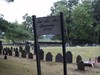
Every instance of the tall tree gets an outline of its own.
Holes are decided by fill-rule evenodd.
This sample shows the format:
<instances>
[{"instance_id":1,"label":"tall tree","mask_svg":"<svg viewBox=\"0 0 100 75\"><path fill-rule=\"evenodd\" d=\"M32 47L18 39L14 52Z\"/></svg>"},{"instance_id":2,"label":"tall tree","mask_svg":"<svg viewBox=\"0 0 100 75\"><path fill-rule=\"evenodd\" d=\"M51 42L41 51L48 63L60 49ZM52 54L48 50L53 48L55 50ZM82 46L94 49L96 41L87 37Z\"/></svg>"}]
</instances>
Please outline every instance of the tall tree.
<instances>
[{"instance_id":1,"label":"tall tree","mask_svg":"<svg viewBox=\"0 0 100 75\"><path fill-rule=\"evenodd\" d=\"M100 44L100 0L93 0L93 4L92 2L93 8L93 14L95 21L94 22L94 26L95 32L96 42Z\"/></svg>"}]
</instances>

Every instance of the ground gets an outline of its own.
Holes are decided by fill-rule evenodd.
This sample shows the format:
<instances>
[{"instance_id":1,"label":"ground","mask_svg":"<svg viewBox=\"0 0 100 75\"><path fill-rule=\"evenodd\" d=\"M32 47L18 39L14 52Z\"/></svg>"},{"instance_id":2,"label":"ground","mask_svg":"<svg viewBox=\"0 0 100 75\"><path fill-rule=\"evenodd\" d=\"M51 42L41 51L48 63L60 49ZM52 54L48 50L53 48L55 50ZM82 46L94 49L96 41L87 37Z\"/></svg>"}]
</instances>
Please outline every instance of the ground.
<instances>
[{"instance_id":1,"label":"ground","mask_svg":"<svg viewBox=\"0 0 100 75\"><path fill-rule=\"evenodd\" d=\"M1 55L0 56L0 75L37 75L36 61L33 59L28 59L17 57L12 56L8 56L8 59L6 60L2 58L5 56ZM63 65L62 63L50 62L41 61L41 71L42 75L63 75ZM97 64L95 68L91 67L86 67L86 69L85 67L86 71L79 71L77 70L77 66L74 62L73 64L67 64L67 74L70 75L100 75L100 64Z\"/></svg>"}]
</instances>

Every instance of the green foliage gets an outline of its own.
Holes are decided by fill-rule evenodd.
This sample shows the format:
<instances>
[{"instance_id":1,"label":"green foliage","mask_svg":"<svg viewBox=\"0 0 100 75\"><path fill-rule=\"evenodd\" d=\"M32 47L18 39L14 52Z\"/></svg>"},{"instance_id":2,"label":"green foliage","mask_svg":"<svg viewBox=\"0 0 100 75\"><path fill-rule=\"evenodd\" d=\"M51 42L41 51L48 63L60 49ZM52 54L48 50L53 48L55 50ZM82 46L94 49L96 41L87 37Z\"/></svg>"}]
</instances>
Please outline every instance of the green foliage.
<instances>
[{"instance_id":1,"label":"green foliage","mask_svg":"<svg viewBox=\"0 0 100 75\"><path fill-rule=\"evenodd\" d=\"M3 32L5 32L4 37L5 39L12 40L12 42L21 41L29 40L31 37L31 36L30 32L29 32L23 28L22 27L22 26L16 23L10 23L7 21L1 18L0 19L0 30Z\"/></svg>"},{"instance_id":2,"label":"green foliage","mask_svg":"<svg viewBox=\"0 0 100 75\"><path fill-rule=\"evenodd\" d=\"M92 1L90 0L84 0L81 2L78 1L80 0L63 0L55 2L53 7L51 7L52 15L57 15L61 12L65 13L64 14L65 28L67 30L66 39L67 39L71 42L73 43L78 42L79 44L79 42L83 43L80 41L84 41L84 43L92 43L96 42L95 32L94 34L95 29L93 24L94 22L93 15L92 10L93 12L92 5ZM98 27L97 31L99 29ZM58 37L56 36L55 36L56 38Z\"/></svg>"}]
</instances>

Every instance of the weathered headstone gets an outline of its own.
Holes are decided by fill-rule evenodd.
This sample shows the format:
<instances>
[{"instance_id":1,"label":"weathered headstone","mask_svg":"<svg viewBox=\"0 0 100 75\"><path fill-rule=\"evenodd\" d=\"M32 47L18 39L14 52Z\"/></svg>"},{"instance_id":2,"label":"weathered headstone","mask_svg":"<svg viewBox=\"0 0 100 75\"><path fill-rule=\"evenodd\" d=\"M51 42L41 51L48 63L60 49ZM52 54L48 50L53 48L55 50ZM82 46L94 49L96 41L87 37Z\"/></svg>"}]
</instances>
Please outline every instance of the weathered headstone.
<instances>
[{"instance_id":1,"label":"weathered headstone","mask_svg":"<svg viewBox=\"0 0 100 75\"><path fill-rule=\"evenodd\" d=\"M30 45L26 43L25 48L26 53L30 53Z\"/></svg>"},{"instance_id":2,"label":"weathered headstone","mask_svg":"<svg viewBox=\"0 0 100 75\"><path fill-rule=\"evenodd\" d=\"M14 48L14 53L16 50L16 48Z\"/></svg>"},{"instance_id":3,"label":"weathered headstone","mask_svg":"<svg viewBox=\"0 0 100 75\"><path fill-rule=\"evenodd\" d=\"M0 54L2 54L3 47L2 42L1 40L0 42Z\"/></svg>"},{"instance_id":4,"label":"weathered headstone","mask_svg":"<svg viewBox=\"0 0 100 75\"><path fill-rule=\"evenodd\" d=\"M44 60L44 51L41 49L40 48L39 55L40 60Z\"/></svg>"},{"instance_id":5,"label":"weathered headstone","mask_svg":"<svg viewBox=\"0 0 100 75\"><path fill-rule=\"evenodd\" d=\"M18 51L18 48L15 48L15 51Z\"/></svg>"},{"instance_id":6,"label":"weathered headstone","mask_svg":"<svg viewBox=\"0 0 100 75\"><path fill-rule=\"evenodd\" d=\"M55 61L58 62L62 62L63 61L62 58L63 60L62 54L58 53L56 56Z\"/></svg>"},{"instance_id":7,"label":"weathered headstone","mask_svg":"<svg viewBox=\"0 0 100 75\"><path fill-rule=\"evenodd\" d=\"M79 54L76 58L76 63L79 63L82 59L82 58Z\"/></svg>"},{"instance_id":8,"label":"weathered headstone","mask_svg":"<svg viewBox=\"0 0 100 75\"><path fill-rule=\"evenodd\" d=\"M72 63L73 57L72 59L73 56L71 52L69 51L67 52L66 52L65 56L67 63Z\"/></svg>"},{"instance_id":9,"label":"weathered headstone","mask_svg":"<svg viewBox=\"0 0 100 75\"><path fill-rule=\"evenodd\" d=\"M4 47L3 54L4 55L8 55L7 49L5 48Z\"/></svg>"},{"instance_id":10,"label":"weathered headstone","mask_svg":"<svg viewBox=\"0 0 100 75\"><path fill-rule=\"evenodd\" d=\"M13 51L13 47L11 47L11 51Z\"/></svg>"},{"instance_id":11,"label":"weathered headstone","mask_svg":"<svg viewBox=\"0 0 100 75\"><path fill-rule=\"evenodd\" d=\"M33 54L31 53L29 53L28 56L29 59L33 59Z\"/></svg>"},{"instance_id":12,"label":"weathered headstone","mask_svg":"<svg viewBox=\"0 0 100 75\"><path fill-rule=\"evenodd\" d=\"M100 56L98 56L97 61L100 62Z\"/></svg>"},{"instance_id":13,"label":"weathered headstone","mask_svg":"<svg viewBox=\"0 0 100 75\"><path fill-rule=\"evenodd\" d=\"M7 59L7 55L4 55L4 59Z\"/></svg>"},{"instance_id":14,"label":"weathered headstone","mask_svg":"<svg viewBox=\"0 0 100 75\"><path fill-rule=\"evenodd\" d=\"M15 57L19 57L19 53L17 49L15 52Z\"/></svg>"},{"instance_id":15,"label":"weathered headstone","mask_svg":"<svg viewBox=\"0 0 100 75\"><path fill-rule=\"evenodd\" d=\"M12 56L12 52L13 51L9 50L9 55Z\"/></svg>"},{"instance_id":16,"label":"weathered headstone","mask_svg":"<svg viewBox=\"0 0 100 75\"><path fill-rule=\"evenodd\" d=\"M83 61L82 60L80 61L79 62L77 65L78 70L85 71L85 66Z\"/></svg>"},{"instance_id":17,"label":"weathered headstone","mask_svg":"<svg viewBox=\"0 0 100 75\"><path fill-rule=\"evenodd\" d=\"M51 52L48 52L46 55L46 61L52 61L53 55L52 56Z\"/></svg>"},{"instance_id":18,"label":"weathered headstone","mask_svg":"<svg viewBox=\"0 0 100 75\"><path fill-rule=\"evenodd\" d=\"M19 46L19 52L22 52L23 48L22 46Z\"/></svg>"},{"instance_id":19,"label":"weathered headstone","mask_svg":"<svg viewBox=\"0 0 100 75\"><path fill-rule=\"evenodd\" d=\"M26 58L26 54L25 50L23 50L21 56L22 58Z\"/></svg>"}]
</instances>

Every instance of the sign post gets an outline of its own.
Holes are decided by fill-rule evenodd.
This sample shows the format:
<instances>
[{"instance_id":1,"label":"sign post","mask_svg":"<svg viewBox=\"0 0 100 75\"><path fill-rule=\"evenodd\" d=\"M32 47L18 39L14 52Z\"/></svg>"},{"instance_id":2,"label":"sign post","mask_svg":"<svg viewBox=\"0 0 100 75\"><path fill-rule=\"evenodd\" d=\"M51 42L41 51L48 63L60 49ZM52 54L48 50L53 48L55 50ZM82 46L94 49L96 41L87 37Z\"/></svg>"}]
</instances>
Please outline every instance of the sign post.
<instances>
[{"instance_id":1,"label":"sign post","mask_svg":"<svg viewBox=\"0 0 100 75\"><path fill-rule=\"evenodd\" d=\"M37 71L38 75L41 75L41 69L39 56L38 43L38 37L37 36L43 35L47 35L50 34L48 35L53 34L60 34L62 39L62 47L63 59L63 63L64 75L67 75L67 70L66 66L67 68L65 56L66 51L65 42L66 44L65 40L65 36L63 35L65 35L64 31L65 33L64 29L63 14L61 11L60 16L55 16L47 17L37 18L34 16L32 16L33 24L34 33L34 37L35 43L34 42L35 46L36 53L37 67Z\"/></svg>"},{"instance_id":2,"label":"sign post","mask_svg":"<svg viewBox=\"0 0 100 75\"><path fill-rule=\"evenodd\" d=\"M34 43L36 52L36 56L37 66L37 75L41 75L41 69L39 56L38 41L38 37L36 31L36 25L35 20L36 16L32 16L33 23L34 35Z\"/></svg>"},{"instance_id":3,"label":"sign post","mask_svg":"<svg viewBox=\"0 0 100 75\"><path fill-rule=\"evenodd\" d=\"M67 64L65 56L66 51L65 42L66 44L65 39L65 35L64 37L65 33L64 26L63 17L63 13L61 11L60 15L61 23L61 31L62 43L62 48L63 52L62 50L63 54L63 63L64 75L67 75L67 65L66 62Z\"/></svg>"}]
</instances>

